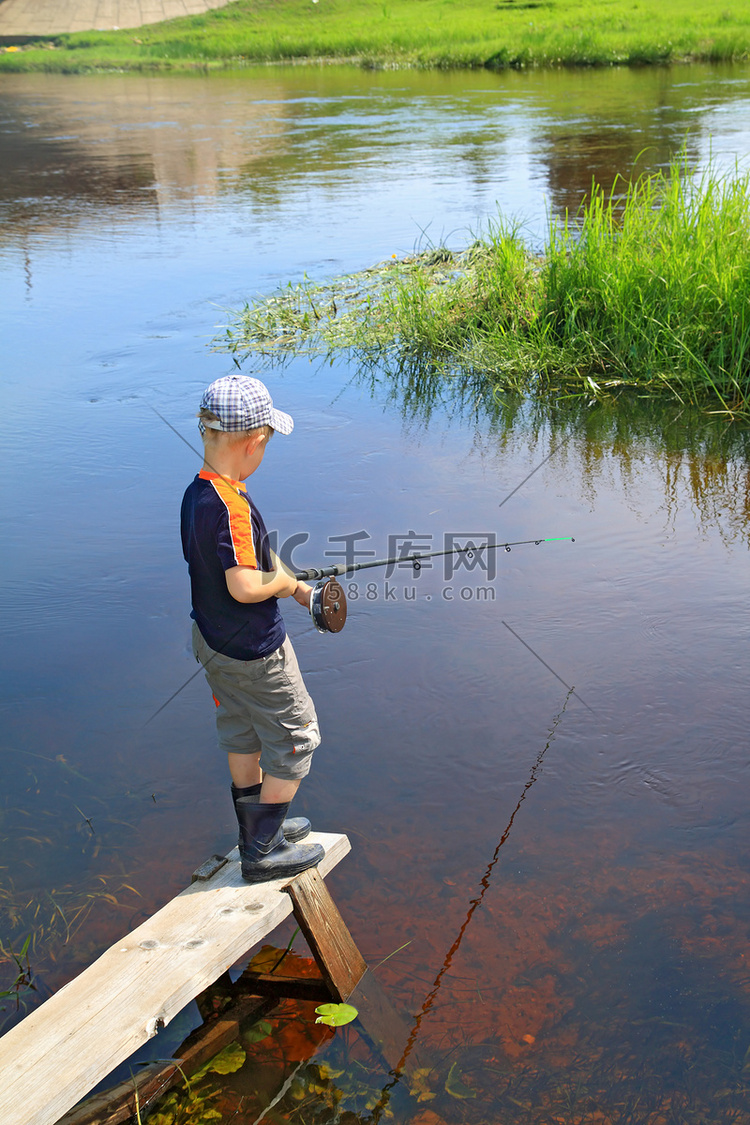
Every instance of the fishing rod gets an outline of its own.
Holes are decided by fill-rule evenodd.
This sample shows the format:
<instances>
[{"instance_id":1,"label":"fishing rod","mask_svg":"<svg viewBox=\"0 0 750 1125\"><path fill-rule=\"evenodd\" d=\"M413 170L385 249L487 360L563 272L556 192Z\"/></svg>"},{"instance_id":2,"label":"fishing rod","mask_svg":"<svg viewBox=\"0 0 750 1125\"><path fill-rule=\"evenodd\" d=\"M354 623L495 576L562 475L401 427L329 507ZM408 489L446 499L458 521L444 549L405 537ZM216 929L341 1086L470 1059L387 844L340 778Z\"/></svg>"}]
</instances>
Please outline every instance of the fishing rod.
<instances>
[{"instance_id":1,"label":"fishing rod","mask_svg":"<svg viewBox=\"0 0 750 1125\"><path fill-rule=\"evenodd\" d=\"M550 542L576 542L574 537L565 536L482 544L478 547L473 543L437 551L406 553L390 558L369 561L335 564L324 567L313 567L293 572L298 581L316 581L310 603L310 614L319 633L340 632L345 623L347 612L346 598L343 587L336 579L362 570L411 563L414 571L418 572L424 559L457 555L463 555L469 559L484 550L503 550L510 553L513 547L524 545L537 545Z\"/></svg>"},{"instance_id":2,"label":"fishing rod","mask_svg":"<svg viewBox=\"0 0 750 1125\"><path fill-rule=\"evenodd\" d=\"M575 537L549 537L544 538L498 543L485 543L478 547L472 544L457 546L441 551L423 552L400 555L385 559L354 563L344 563L318 568L311 568L295 572L295 577L299 580L311 581L330 576L345 576L360 570L412 562L414 570L419 571L422 559L460 554L464 554L469 558L483 550L504 549L509 554L513 546L526 545L539 545L545 542L575 541Z\"/></svg>"}]
</instances>

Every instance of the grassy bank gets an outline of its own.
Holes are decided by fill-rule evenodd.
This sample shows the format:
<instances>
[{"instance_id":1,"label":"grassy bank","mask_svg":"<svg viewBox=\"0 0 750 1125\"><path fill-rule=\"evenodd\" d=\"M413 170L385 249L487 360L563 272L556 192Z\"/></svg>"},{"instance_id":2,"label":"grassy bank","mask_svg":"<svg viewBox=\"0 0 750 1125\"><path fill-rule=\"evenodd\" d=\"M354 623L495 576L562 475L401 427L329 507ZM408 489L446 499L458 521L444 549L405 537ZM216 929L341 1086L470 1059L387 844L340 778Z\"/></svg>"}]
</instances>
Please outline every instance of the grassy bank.
<instances>
[{"instance_id":1,"label":"grassy bank","mask_svg":"<svg viewBox=\"0 0 750 1125\"><path fill-rule=\"evenodd\" d=\"M688 60L723 61L750 58L750 3L746 0L727 0L727 6L701 0L565 0L359 0L237 0L206 14L133 30L80 33L46 37L43 45L28 43L0 54L0 70L85 71L100 69L182 69L299 60L350 60L367 66L424 67L510 67L575 65L660 64Z\"/></svg>"},{"instance_id":2,"label":"grassy bank","mask_svg":"<svg viewBox=\"0 0 750 1125\"><path fill-rule=\"evenodd\" d=\"M396 372L419 369L425 377L480 380L483 395L490 396L496 389L603 398L631 387L644 394L666 394L725 414L750 414L750 176L725 178L707 173L698 183L674 166L669 175L648 176L630 185L623 198L612 204L597 190L578 216L562 224L551 221L545 253L540 258L530 254L519 232L501 223L461 255L438 249L328 287L298 286L238 314L217 346L238 352L282 353L291 349L311 348L327 352L346 347L355 349L366 363L379 362Z\"/></svg>"}]
</instances>

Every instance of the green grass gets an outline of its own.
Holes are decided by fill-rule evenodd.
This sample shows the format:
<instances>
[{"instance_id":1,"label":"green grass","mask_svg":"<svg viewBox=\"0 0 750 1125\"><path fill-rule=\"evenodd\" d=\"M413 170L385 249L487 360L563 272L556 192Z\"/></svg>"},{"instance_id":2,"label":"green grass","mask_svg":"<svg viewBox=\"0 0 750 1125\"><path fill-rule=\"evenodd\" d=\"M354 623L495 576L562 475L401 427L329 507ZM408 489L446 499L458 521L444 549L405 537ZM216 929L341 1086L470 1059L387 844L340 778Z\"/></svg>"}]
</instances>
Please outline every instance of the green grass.
<instances>
[{"instance_id":1,"label":"green grass","mask_svg":"<svg viewBox=\"0 0 750 1125\"><path fill-rule=\"evenodd\" d=\"M551 219L546 250L542 256L531 255L519 231L501 222L465 252L432 251L326 287L296 286L237 314L217 346L239 353L251 351L279 354L303 347L333 353L343 347L353 348L365 364L381 363L394 373L421 371L423 379L450 377L458 389L463 379L486 398L499 390L603 398L630 388L647 395L662 394L731 416L750 415L750 175L725 177L709 172L696 181L676 164L668 175L649 175L631 184L613 201L597 188L579 214L562 223Z\"/></svg>"},{"instance_id":2,"label":"green grass","mask_svg":"<svg viewBox=\"0 0 750 1125\"><path fill-rule=\"evenodd\" d=\"M280 0L236 0L225 7L200 15L133 30L91 32L45 37L45 46L26 42L17 50L0 54L0 70L76 72L103 69L179 69L301 60L351 60L361 65L379 67L505 67L668 63L687 60L722 61L750 58L750 3L746 0L727 0L725 7L710 0L544 0Z\"/></svg>"}]
</instances>

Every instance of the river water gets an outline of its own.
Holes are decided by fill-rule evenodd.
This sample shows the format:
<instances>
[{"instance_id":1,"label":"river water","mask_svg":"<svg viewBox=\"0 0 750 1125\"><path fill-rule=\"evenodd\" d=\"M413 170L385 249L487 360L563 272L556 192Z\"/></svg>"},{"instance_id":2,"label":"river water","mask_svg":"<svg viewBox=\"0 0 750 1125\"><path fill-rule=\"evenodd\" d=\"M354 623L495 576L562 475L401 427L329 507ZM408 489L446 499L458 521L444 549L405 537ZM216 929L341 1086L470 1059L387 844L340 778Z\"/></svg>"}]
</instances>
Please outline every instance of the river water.
<instances>
[{"instance_id":1,"label":"river water","mask_svg":"<svg viewBox=\"0 0 750 1125\"><path fill-rule=\"evenodd\" d=\"M293 559L301 565L331 561L346 541L381 558L407 537L427 551L452 540L576 538L482 555L472 568L375 571L348 584L350 619L341 635L320 636L296 604L285 611L325 736L295 805L321 829L348 832L354 849L328 881L359 946L397 1005L417 1019L419 1044L436 1060L428 1075L393 1086L356 1038L315 1030L309 1005L288 1010L217 1095L225 1120L255 1122L296 1066L299 1074L268 1119L330 1122L390 1114L401 1122L750 1122L750 1035L747 679L749 474L745 431L672 407L546 409L525 403L486 404L423 381L303 356L263 372L277 404L296 417L294 436L275 439L251 492L282 542L306 534ZM750 69L697 68L504 74L380 74L341 69L277 69L206 76L4 77L0 86L0 240L6 468L2 478L3 634L0 981L5 1028L185 885L197 863L234 842L225 764L215 749L211 698L189 655L188 588L178 537L178 504L198 460L151 408L197 447L194 415L202 387L234 365L209 345L237 306L288 281L328 278L433 245L465 246L497 211L522 221L532 245L542 245L548 217L576 207L591 184L666 166L681 150L689 166L731 169L750 151ZM194 1020L192 1009L157 1039L150 1057L168 1055Z\"/></svg>"}]
</instances>

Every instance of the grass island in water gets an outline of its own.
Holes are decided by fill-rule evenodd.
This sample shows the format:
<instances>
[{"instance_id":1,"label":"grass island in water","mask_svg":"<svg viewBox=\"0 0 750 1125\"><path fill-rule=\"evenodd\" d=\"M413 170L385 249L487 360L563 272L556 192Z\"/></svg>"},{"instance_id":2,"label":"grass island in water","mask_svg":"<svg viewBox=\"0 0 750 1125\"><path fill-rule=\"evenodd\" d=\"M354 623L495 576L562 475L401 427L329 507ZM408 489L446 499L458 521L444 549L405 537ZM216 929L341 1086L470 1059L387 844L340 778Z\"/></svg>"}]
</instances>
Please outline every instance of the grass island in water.
<instances>
[{"instance_id":1,"label":"grass island in water","mask_svg":"<svg viewBox=\"0 0 750 1125\"><path fill-rule=\"evenodd\" d=\"M253 352L279 356L303 349L331 355L339 349L352 349L364 363L380 362L393 372L415 367L439 377L480 379L485 396L508 391L601 398L631 388L644 395L665 394L716 413L746 417L750 409L750 175L724 177L710 171L695 179L676 164L669 173L644 176L608 199L597 187L576 217L550 221L545 252L537 256L528 249L517 227L500 222L462 253L437 248L324 286L304 282L238 311L214 346L238 354Z\"/></svg>"},{"instance_id":2,"label":"grass island in water","mask_svg":"<svg viewBox=\"0 0 750 1125\"><path fill-rule=\"evenodd\" d=\"M368 67L483 68L665 64L686 61L732 61L750 58L750 3L746 0L727 0L726 5L700 0L564 0L368 0L235 0L224 7L201 14L134 29L80 32L53 36L19 38L0 50L0 71L83 72L102 69L164 70L243 66L273 62L349 62Z\"/></svg>"}]
</instances>

